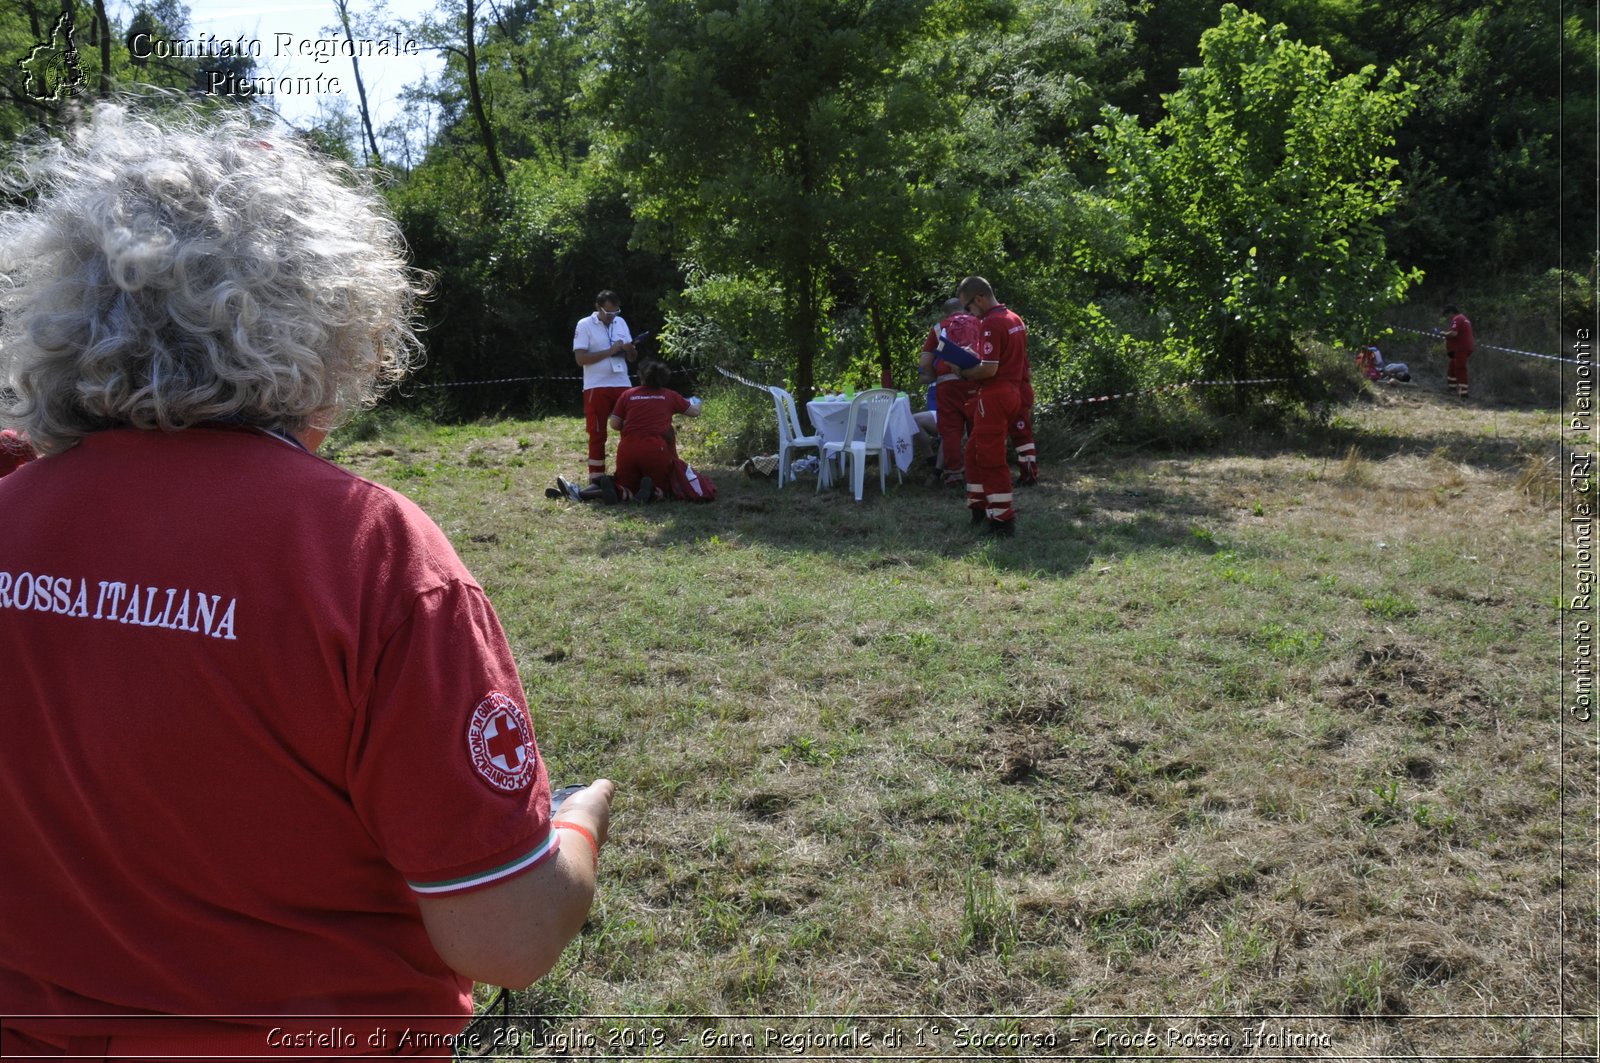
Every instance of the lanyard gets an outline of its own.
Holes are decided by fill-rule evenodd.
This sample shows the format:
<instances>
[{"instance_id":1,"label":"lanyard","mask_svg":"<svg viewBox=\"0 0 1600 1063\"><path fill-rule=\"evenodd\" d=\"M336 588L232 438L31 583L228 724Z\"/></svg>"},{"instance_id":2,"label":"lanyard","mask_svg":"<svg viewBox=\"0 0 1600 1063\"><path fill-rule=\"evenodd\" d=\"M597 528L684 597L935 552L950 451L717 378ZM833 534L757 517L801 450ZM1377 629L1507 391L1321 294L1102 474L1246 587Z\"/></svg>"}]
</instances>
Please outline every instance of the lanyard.
<instances>
[{"instance_id":1,"label":"lanyard","mask_svg":"<svg viewBox=\"0 0 1600 1063\"><path fill-rule=\"evenodd\" d=\"M290 444L305 452L309 453L306 447L295 436L283 429L278 427L267 427L260 430L272 436Z\"/></svg>"}]
</instances>

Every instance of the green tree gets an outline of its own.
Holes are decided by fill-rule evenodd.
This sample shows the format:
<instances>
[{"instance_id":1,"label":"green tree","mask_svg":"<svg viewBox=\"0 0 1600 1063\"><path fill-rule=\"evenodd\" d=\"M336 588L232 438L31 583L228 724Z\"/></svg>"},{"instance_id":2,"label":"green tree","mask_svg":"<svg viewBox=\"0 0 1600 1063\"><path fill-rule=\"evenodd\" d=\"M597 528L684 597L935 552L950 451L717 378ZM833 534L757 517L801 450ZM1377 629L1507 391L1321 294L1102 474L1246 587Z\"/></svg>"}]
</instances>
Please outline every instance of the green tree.
<instances>
[{"instance_id":1,"label":"green tree","mask_svg":"<svg viewBox=\"0 0 1600 1063\"><path fill-rule=\"evenodd\" d=\"M1004 299L1028 321L1036 387L1047 401L1072 385L1113 387L1127 382L1105 365L1087 365L1095 348L1086 335L1102 326L1091 306L1101 286L1118 286L1121 278L1100 276L1094 266L1118 258L1125 241L1117 213L1096 190L1103 168L1089 133L1105 104L1128 91L1137 73L1128 62L1133 39L1130 8L1123 0L1016 0L936 45L949 64L961 114L960 145L951 155L962 164L960 172L945 177L965 184L970 192L966 237L938 262L937 272L949 278L977 272L993 282ZM1071 351L1072 371L1061 365L1059 351Z\"/></svg>"},{"instance_id":2,"label":"green tree","mask_svg":"<svg viewBox=\"0 0 1600 1063\"><path fill-rule=\"evenodd\" d=\"M485 40L482 47L484 92L494 106L497 133L508 158L534 159L566 167L587 156L593 137L593 117L588 113L584 82L586 73L597 68L604 35L597 7L591 0L521 0L517 3L490 5L493 20L485 26Z\"/></svg>"},{"instance_id":3,"label":"green tree","mask_svg":"<svg viewBox=\"0 0 1600 1063\"><path fill-rule=\"evenodd\" d=\"M939 158L953 113L941 109L938 87L904 76L907 58L952 6L908 0L844 5L833 0L645 0L611 6L606 20L615 29L604 63L604 91L620 173L626 174L643 241L679 254L699 277L742 278L756 289L776 293L786 350L760 352L793 360L795 388L804 396L814 390L817 355L828 347L828 317L853 308L866 314L886 351L890 343L888 321L906 316L904 283L916 250L959 206L938 183L951 164Z\"/></svg>"},{"instance_id":4,"label":"green tree","mask_svg":"<svg viewBox=\"0 0 1600 1063\"><path fill-rule=\"evenodd\" d=\"M565 167L587 156L592 139L593 118L587 111L583 75L597 66L601 37L594 3L575 0L528 0L490 5L462 0L453 6L443 5L421 22L403 23L405 33L444 56L446 66L435 82L406 90L407 112L437 111L439 128L422 149L432 155L444 150L484 167L504 185L509 164L528 159ZM385 155L403 156L416 150L417 144L399 145ZM414 132L396 130L385 140L414 140Z\"/></svg>"},{"instance_id":5,"label":"green tree","mask_svg":"<svg viewBox=\"0 0 1600 1063\"><path fill-rule=\"evenodd\" d=\"M1594 227L1596 8L1552 0L1256 0L1245 5L1271 23L1284 22L1291 37L1316 43L1330 54L1338 70L1395 66L1417 87L1415 108L1396 132L1395 155L1406 195L1383 222L1394 258L1426 269L1430 285L1447 288L1512 275L1540 274L1554 263L1558 246L1567 262L1588 268ZM1138 75L1117 91L1112 103L1150 123L1159 115L1161 95L1173 90L1204 29L1216 22L1222 0L1139 0L1134 5L1132 62Z\"/></svg>"},{"instance_id":6,"label":"green tree","mask_svg":"<svg viewBox=\"0 0 1600 1063\"><path fill-rule=\"evenodd\" d=\"M1557 0L1491 0L1435 20L1418 32L1405 69L1418 86L1418 109L1398 136L1398 154L1409 194L1390 224L1395 250L1446 284L1457 285L1509 273L1541 272L1555 265L1558 252L1580 271L1589 267L1595 229L1596 12L1593 6L1564 4ZM1578 11L1563 20L1563 8Z\"/></svg>"},{"instance_id":7,"label":"green tree","mask_svg":"<svg viewBox=\"0 0 1600 1063\"><path fill-rule=\"evenodd\" d=\"M429 360L417 382L419 386L535 375L532 386L430 388L438 412L467 417L503 408L571 404L578 394L570 345L575 321L590 310L596 290L613 287L624 293L629 323L637 330L660 331L657 307L681 282L670 261L628 245L634 224L620 179L607 158L590 152L594 119L585 104L581 74L594 66L596 19L593 5L567 0L525 0L509 4L474 4L473 47L466 48L466 8L442 7L432 22L406 31L442 51L447 62L436 82L408 93L416 109L438 113L439 128L424 144L387 130L380 138L390 162L409 162L414 149L422 154L389 194L419 265L437 274L436 292L427 305ZM476 105L470 74L476 68Z\"/></svg>"},{"instance_id":8,"label":"green tree","mask_svg":"<svg viewBox=\"0 0 1600 1063\"><path fill-rule=\"evenodd\" d=\"M127 27L112 19L104 0L13 0L0 6L0 143L9 142L29 129L46 132L63 128L81 105L126 88L148 85L184 90L207 104L233 105L253 102L251 98L212 91L208 71L218 71L229 86L251 75L255 63L249 55L216 55L176 59L134 54L128 42L138 32L154 38L181 39L191 36L189 8L179 0L153 0L133 6Z\"/></svg>"},{"instance_id":9,"label":"green tree","mask_svg":"<svg viewBox=\"0 0 1600 1063\"><path fill-rule=\"evenodd\" d=\"M147 0L136 5L126 33L117 34L114 29L113 68L116 83L159 86L188 90L193 97L246 103L259 102L248 92L241 94L235 91L241 81L254 77L255 60L247 54L213 54L188 57L164 57L150 54L150 41L190 39L194 36L189 6L179 0ZM144 35L144 43L137 49L130 46L136 35Z\"/></svg>"},{"instance_id":10,"label":"green tree","mask_svg":"<svg viewBox=\"0 0 1600 1063\"><path fill-rule=\"evenodd\" d=\"M1284 29L1229 4L1219 25L1202 35L1200 67L1183 71L1179 88L1165 99L1166 115L1150 129L1110 109L1099 133L1113 186L1135 232L1141 274L1171 317L1173 334L1191 353L1184 370L1240 377L1285 376L1304 383L1304 360L1294 345L1297 332L1314 332L1349 343L1371 334L1379 313L1419 277L1390 263L1379 221L1398 198L1392 135L1411 107L1412 91L1393 68L1381 76L1372 68L1335 78L1331 57L1319 48L1289 40Z\"/></svg>"}]
</instances>

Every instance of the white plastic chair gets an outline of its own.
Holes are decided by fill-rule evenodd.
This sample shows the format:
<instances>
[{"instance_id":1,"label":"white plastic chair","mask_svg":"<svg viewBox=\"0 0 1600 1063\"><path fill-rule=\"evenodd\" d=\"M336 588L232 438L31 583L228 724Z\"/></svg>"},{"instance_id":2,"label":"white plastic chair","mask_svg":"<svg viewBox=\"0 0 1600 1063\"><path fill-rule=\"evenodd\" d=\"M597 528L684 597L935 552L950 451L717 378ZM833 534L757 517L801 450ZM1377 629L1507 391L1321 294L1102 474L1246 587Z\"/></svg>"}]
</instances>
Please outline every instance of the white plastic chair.
<instances>
[{"instance_id":1,"label":"white plastic chair","mask_svg":"<svg viewBox=\"0 0 1600 1063\"><path fill-rule=\"evenodd\" d=\"M859 392L853 400L848 414L843 442L826 442L822 449L822 462L825 473L828 465L835 456L844 461L850 472L853 495L857 502L863 500L866 457L876 454L878 460L880 476L880 491L887 493L887 464L891 459L890 447L885 446L884 438L890 412L898 396L894 390L878 388ZM859 428L865 422L865 439L859 439ZM904 481L896 465L897 480ZM819 476L819 490L823 483Z\"/></svg>"},{"instance_id":2,"label":"white plastic chair","mask_svg":"<svg viewBox=\"0 0 1600 1063\"><path fill-rule=\"evenodd\" d=\"M786 481L794 481L790 469L790 455L792 451L808 447L818 449L820 467L822 440L817 434L806 435L801 425L794 397L782 387L768 386L774 400L778 430L778 486L780 490Z\"/></svg>"}]
</instances>

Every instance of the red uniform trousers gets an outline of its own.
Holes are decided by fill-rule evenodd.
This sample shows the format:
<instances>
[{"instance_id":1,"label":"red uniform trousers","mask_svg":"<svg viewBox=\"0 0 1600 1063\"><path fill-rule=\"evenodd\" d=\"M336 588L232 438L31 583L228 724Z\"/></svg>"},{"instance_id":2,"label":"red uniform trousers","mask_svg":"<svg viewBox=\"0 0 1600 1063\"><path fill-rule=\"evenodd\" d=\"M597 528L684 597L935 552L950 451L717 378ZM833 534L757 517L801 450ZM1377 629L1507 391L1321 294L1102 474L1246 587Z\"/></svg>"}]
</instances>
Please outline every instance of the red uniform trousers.
<instances>
[{"instance_id":1,"label":"red uniform trousers","mask_svg":"<svg viewBox=\"0 0 1600 1063\"><path fill-rule=\"evenodd\" d=\"M966 438L972 428L966 407L973 390L972 385L955 374L949 374L948 379L941 377L937 383L934 397L937 428L940 440L944 477L947 484L964 482L964 453Z\"/></svg>"},{"instance_id":2,"label":"red uniform trousers","mask_svg":"<svg viewBox=\"0 0 1600 1063\"><path fill-rule=\"evenodd\" d=\"M1038 475L1037 456L1033 425L1034 392L1030 381L1024 381L1019 387L1021 410L1019 416L1012 421L1008 429L1008 437L1016 452L1019 469L1019 479L1026 484L1036 480Z\"/></svg>"},{"instance_id":3,"label":"red uniform trousers","mask_svg":"<svg viewBox=\"0 0 1600 1063\"><path fill-rule=\"evenodd\" d=\"M619 442L615 480L617 486L625 491L629 497L638 492L642 477L650 476L654 488L664 490L668 488L676 455L675 449L663 435L635 435L623 434Z\"/></svg>"},{"instance_id":4,"label":"red uniform trousers","mask_svg":"<svg viewBox=\"0 0 1600 1063\"><path fill-rule=\"evenodd\" d=\"M1447 390L1452 390L1459 396L1464 398L1468 397L1468 385L1469 381L1467 364L1472 352L1471 350L1449 352L1449 364L1447 370Z\"/></svg>"},{"instance_id":5,"label":"red uniform trousers","mask_svg":"<svg viewBox=\"0 0 1600 1063\"><path fill-rule=\"evenodd\" d=\"M609 418L614 410L618 399L627 389L623 387L598 387L587 389L583 392L586 429L588 437L588 472L591 481L605 473L605 448Z\"/></svg>"},{"instance_id":6,"label":"red uniform trousers","mask_svg":"<svg viewBox=\"0 0 1600 1063\"><path fill-rule=\"evenodd\" d=\"M1021 417L1022 399L1018 384L990 380L982 385L967 408L974 422L965 450L965 468L968 508L981 511L992 521L1007 522L1015 519L1012 478L1006 456L1006 443L1010 428Z\"/></svg>"}]
</instances>

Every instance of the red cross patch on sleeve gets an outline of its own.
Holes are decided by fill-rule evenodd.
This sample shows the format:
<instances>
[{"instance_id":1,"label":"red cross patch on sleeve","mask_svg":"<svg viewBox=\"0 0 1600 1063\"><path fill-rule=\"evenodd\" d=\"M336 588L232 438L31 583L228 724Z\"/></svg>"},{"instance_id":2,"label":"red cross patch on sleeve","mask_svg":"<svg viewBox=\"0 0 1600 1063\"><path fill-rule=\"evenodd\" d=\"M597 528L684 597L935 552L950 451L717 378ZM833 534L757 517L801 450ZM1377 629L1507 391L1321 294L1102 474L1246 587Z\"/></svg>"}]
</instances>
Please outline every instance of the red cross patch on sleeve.
<instances>
[{"instance_id":1,"label":"red cross patch on sleeve","mask_svg":"<svg viewBox=\"0 0 1600 1063\"><path fill-rule=\"evenodd\" d=\"M537 753L530 721L524 709L503 692L492 691L480 701L473 711L467 734L468 751L473 765L483 779L497 790L509 793L523 789L533 782L537 773Z\"/></svg>"}]
</instances>

